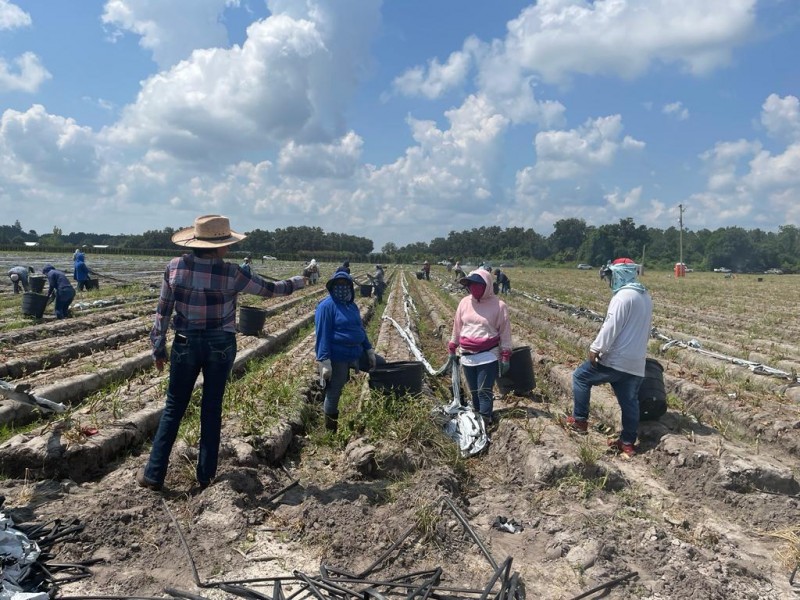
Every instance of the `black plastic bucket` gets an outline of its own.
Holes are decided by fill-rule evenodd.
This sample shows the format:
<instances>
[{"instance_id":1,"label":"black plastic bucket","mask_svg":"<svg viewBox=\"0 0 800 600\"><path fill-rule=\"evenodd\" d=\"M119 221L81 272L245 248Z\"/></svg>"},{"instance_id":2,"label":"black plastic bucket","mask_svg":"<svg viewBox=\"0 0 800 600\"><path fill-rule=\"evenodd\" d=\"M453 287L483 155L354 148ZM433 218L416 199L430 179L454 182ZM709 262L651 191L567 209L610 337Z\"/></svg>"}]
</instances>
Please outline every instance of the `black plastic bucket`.
<instances>
[{"instance_id":1,"label":"black plastic bucket","mask_svg":"<svg viewBox=\"0 0 800 600\"><path fill-rule=\"evenodd\" d=\"M31 292L24 292L22 300L22 311L24 315L42 319L47 303L48 297L47 295Z\"/></svg>"},{"instance_id":2,"label":"black plastic bucket","mask_svg":"<svg viewBox=\"0 0 800 600\"><path fill-rule=\"evenodd\" d=\"M422 280L424 279L425 275L424 271L417 271L416 274L417 279Z\"/></svg>"},{"instance_id":3,"label":"black plastic bucket","mask_svg":"<svg viewBox=\"0 0 800 600\"><path fill-rule=\"evenodd\" d=\"M33 275L29 277L29 281L30 287L32 292L36 293L40 293L44 290L44 286L46 281L46 276L37 276Z\"/></svg>"},{"instance_id":4,"label":"black plastic bucket","mask_svg":"<svg viewBox=\"0 0 800 600\"><path fill-rule=\"evenodd\" d=\"M648 421L657 420L667 412L667 397L663 375L663 367L656 359L646 358L645 375L639 390L638 394L640 413L640 421Z\"/></svg>"},{"instance_id":5,"label":"black plastic bucket","mask_svg":"<svg viewBox=\"0 0 800 600\"><path fill-rule=\"evenodd\" d=\"M261 332L265 324L267 314L266 310L259 308L242 306L239 310L239 315L238 330L244 335L258 336Z\"/></svg>"},{"instance_id":6,"label":"black plastic bucket","mask_svg":"<svg viewBox=\"0 0 800 600\"><path fill-rule=\"evenodd\" d=\"M424 364L419 361L402 361L398 362L388 362L369 371L369 388L386 393L391 393L399 396L404 395L416 395L421 393L424 374Z\"/></svg>"},{"instance_id":7,"label":"black plastic bucket","mask_svg":"<svg viewBox=\"0 0 800 600\"><path fill-rule=\"evenodd\" d=\"M85 282L85 290L99 289L99 279L87 279Z\"/></svg>"},{"instance_id":8,"label":"black plastic bucket","mask_svg":"<svg viewBox=\"0 0 800 600\"><path fill-rule=\"evenodd\" d=\"M360 287L360 293L361 297L370 297L372 294L373 286L370 284L361 284Z\"/></svg>"},{"instance_id":9,"label":"black plastic bucket","mask_svg":"<svg viewBox=\"0 0 800 600\"><path fill-rule=\"evenodd\" d=\"M497 379L498 388L502 395L512 392L518 395L526 394L535 389L536 385L533 367L531 351L530 346L521 346L513 349L510 361L510 368L506 375Z\"/></svg>"}]
</instances>

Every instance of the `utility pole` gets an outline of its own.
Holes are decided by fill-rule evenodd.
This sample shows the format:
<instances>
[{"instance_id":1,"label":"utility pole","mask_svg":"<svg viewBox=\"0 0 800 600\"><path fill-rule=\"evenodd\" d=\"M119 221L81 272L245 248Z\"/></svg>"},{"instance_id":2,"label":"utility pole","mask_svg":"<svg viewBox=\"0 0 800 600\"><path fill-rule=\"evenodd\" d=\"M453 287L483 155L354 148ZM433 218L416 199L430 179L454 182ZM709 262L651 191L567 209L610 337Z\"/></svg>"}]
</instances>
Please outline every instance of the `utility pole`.
<instances>
[{"instance_id":1,"label":"utility pole","mask_svg":"<svg viewBox=\"0 0 800 600\"><path fill-rule=\"evenodd\" d=\"M680 266L681 270L683 267L683 248L682 244L683 232L683 222L682 217L684 209L682 204L679 204L679 238Z\"/></svg>"}]
</instances>

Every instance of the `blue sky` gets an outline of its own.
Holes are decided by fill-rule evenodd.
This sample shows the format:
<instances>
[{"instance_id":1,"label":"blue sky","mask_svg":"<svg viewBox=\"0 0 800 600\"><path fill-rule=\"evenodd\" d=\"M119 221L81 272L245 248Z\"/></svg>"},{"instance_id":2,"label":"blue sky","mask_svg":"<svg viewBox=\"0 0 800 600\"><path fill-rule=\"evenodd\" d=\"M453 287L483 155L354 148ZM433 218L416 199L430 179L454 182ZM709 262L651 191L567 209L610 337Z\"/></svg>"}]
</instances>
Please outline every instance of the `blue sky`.
<instances>
[{"instance_id":1,"label":"blue sky","mask_svg":"<svg viewBox=\"0 0 800 600\"><path fill-rule=\"evenodd\" d=\"M482 226L523 226L549 236L556 221L576 216L595 226L625 218L653 227L678 226L678 204L684 205L684 225L693 230L731 226L769 230L800 221L800 2L789 0L544 0L538 2L466 0L86 0L69 2L0 0L0 210L7 225L19 220L25 230L128 234L189 225L197 214L225 214L238 231L306 225L371 238L378 250L389 241L400 246Z\"/></svg>"}]
</instances>

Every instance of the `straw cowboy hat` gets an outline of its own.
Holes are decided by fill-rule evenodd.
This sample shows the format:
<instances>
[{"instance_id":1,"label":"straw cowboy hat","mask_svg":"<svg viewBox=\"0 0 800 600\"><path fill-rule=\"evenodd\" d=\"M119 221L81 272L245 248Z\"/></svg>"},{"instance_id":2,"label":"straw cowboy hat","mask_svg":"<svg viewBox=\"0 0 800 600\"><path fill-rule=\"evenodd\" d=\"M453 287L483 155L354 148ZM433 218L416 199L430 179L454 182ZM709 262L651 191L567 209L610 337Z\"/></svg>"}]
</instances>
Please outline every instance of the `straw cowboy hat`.
<instances>
[{"instance_id":1,"label":"straw cowboy hat","mask_svg":"<svg viewBox=\"0 0 800 600\"><path fill-rule=\"evenodd\" d=\"M196 248L213 248L227 246L238 242L246 238L246 236L231 230L228 218L220 215L206 215L195 218L193 227L183 229L175 233L172 237L172 242L180 246Z\"/></svg>"}]
</instances>

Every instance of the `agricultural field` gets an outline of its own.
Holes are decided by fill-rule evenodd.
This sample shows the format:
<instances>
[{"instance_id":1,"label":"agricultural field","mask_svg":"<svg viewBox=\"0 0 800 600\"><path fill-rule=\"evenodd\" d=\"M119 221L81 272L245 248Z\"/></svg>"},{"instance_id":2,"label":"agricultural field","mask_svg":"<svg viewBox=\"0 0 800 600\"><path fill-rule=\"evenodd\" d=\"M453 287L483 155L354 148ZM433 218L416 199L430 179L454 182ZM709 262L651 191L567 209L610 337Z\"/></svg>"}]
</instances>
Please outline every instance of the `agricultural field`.
<instances>
[{"instance_id":1,"label":"agricultural field","mask_svg":"<svg viewBox=\"0 0 800 600\"><path fill-rule=\"evenodd\" d=\"M314 359L313 310L326 291L320 283L283 298L240 297L241 304L268 309L267 323L259 336L239 335L235 374L227 389L220 466L216 482L200 492L193 480L200 415L187 415L174 451L164 492L139 489L133 478L144 462L162 409L167 377L153 368L147 339L166 258L87 255L87 264L100 274L100 289L78 293L71 318L55 321L51 304L42 320L24 316L6 277L0 288L0 368L7 387L65 406L62 412L47 411L19 398L0 397L0 492L15 523L76 523L75 531L52 546L50 563L57 597L314 598L342 597L535 598L633 598L782 599L800 597L800 384L800 323L797 300L800 276L691 273L678 281L668 272L647 271L642 279L653 295L655 322L649 354L663 365L670 409L661 419L640 425L640 454L631 458L608 453L606 441L619 427L619 410L609 387L594 388L589 436L570 434L560 423L571 407L571 378L599 327L611 293L594 270L507 268L513 291L507 297L515 346L530 349L537 389L524 395L496 393L496 421L487 450L467 459L442 431L436 409L452 401L450 376L440 374L455 308L463 293L443 266L433 265L430 281L418 279L416 265L390 265L384 303L361 295L356 299L376 350L390 361L424 361L426 372L420 396L395 398L370 388L367 374L354 374L342 397L339 432L325 433ZM255 261L254 271L274 279L300 273L300 262ZM71 256L4 256L3 265L70 266ZM353 275L364 283L373 265L352 264ZM321 264L323 282L336 265Z\"/></svg>"}]
</instances>

